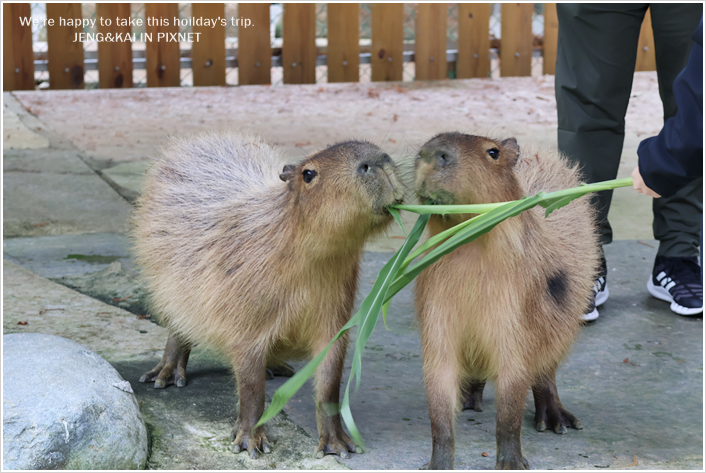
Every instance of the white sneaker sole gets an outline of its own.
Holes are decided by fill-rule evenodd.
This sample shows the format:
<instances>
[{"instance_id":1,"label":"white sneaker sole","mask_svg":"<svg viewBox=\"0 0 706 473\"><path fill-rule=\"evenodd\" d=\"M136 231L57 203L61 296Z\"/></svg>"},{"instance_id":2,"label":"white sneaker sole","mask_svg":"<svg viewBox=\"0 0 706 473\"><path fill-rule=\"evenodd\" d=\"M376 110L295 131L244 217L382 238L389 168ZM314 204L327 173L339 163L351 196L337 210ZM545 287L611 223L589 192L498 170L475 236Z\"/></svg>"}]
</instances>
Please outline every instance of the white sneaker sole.
<instances>
[{"instance_id":1,"label":"white sneaker sole","mask_svg":"<svg viewBox=\"0 0 706 473\"><path fill-rule=\"evenodd\" d=\"M596 294L596 298L595 303L596 307L600 306L604 303L606 302L609 297L610 293L609 292L608 286L606 285L603 291L600 292Z\"/></svg>"},{"instance_id":2,"label":"white sneaker sole","mask_svg":"<svg viewBox=\"0 0 706 473\"><path fill-rule=\"evenodd\" d=\"M592 322L596 320L599 316L599 314L596 308L595 307L591 313L584 314L581 316L581 320L585 322Z\"/></svg>"},{"instance_id":3,"label":"white sneaker sole","mask_svg":"<svg viewBox=\"0 0 706 473\"><path fill-rule=\"evenodd\" d=\"M647 284L647 288L651 295L656 298L670 303L670 309L677 314L686 316L698 314L703 312L703 306L699 308L687 308L676 303L669 292L661 286L655 286L652 280L652 276L650 276Z\"/></svg>"}]
</instances>

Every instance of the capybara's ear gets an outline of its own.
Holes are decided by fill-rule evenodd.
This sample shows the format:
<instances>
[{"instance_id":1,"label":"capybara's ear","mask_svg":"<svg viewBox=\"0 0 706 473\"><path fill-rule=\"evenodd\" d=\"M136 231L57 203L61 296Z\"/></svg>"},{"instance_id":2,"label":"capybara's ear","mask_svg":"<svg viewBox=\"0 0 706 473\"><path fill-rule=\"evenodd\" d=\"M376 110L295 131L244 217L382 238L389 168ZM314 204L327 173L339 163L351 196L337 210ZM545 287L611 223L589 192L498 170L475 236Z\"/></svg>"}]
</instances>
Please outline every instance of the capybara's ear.
<instances>
[{"instance_id":1,"label":"capybara's ear","mask_svg":"<svg viewBox=\"0 0 706 473\"><path fill-rule=\"evenodd\" d=\"M501 142L502 150L511 166L514 165L517 161L519 159L520 151L519 145L514 137L511 137Z\"/></svg>"},{"instance_id":2,"label":"capybara's ear","mask_svg":"<svg viewBox=\"0 0 706 473\"><path fill-rule=\"evenodd\" d=\"M282 172L279 176L280 179L285 182L286 182L295 178L294 177L295 165L289 164L290 165L285 165Z\"/></svg>"}]
</instances>

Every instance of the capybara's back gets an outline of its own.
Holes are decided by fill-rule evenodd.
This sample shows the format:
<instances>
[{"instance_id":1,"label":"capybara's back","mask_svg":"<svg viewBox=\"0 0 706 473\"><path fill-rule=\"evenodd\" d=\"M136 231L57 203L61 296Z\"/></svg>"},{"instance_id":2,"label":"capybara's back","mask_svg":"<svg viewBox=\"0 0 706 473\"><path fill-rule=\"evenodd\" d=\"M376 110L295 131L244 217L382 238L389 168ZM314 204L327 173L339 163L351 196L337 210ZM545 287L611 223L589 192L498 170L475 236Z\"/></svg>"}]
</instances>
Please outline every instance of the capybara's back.
<instances>
[{"instance_id":1,"label":"capybara's back","mask_svg":"<svg viewBox=\"0 0 706 473\"><path fill-rule=\"evenodd\" d=\"M134 219L135 256L150 289L153 310L171 330L194 342L220 340L225 338L214 332L228 331L228 324L246 332L252 315L234 310L236 306L258 290L257 286L262 283L257 266L266 265L272 254L281 248L288 233L280 228L288 222L280 213L286 204L283 182L278 178L285 162L278 151L257 136L222 133L201 135L193 138L173 138L157 161L148 169Z\"/></svg>"}]
</instances>

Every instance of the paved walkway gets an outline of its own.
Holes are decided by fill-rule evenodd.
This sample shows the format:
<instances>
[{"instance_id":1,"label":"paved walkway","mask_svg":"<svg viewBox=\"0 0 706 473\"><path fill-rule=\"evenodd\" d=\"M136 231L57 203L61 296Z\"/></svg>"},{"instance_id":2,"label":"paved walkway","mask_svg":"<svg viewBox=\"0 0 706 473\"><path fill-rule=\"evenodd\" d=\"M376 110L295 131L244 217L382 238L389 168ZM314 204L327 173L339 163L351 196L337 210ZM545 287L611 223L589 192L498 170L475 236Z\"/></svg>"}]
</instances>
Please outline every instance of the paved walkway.
<instances>
[{"instance_id":1,"label":"paved walkway","mask_svg":"<svg viewBox=\"0 0 706 473\"><path fill-rule=\"evenodd\" d=\"M139 278L131 261L126 233L131 201L137 195L148 149L162 138L164 131L139 124L138 115L167 114L170 122L197 123L204 128L225 118L222 114L213 117L205 106L176 119L169 113L198 98L206 103L218 103L226 97L256 100L260 89L268 104L298 100L297 113L310 116L305 125L292 124L291 117L273 115L266 127L286 131L281 142L293 155L344 137L348 129L331 127L333 118L318 102L338 97L340 110L368 106L406 116L388 124L400 135L419 136L425 112L414 99L416 93L441 102L466 90L480 92L487 85L524 96L530 107L547 101L546 83L529 78L500 81L471 80L403 92L372 86L327 85L323 99L318 87L170 89L121 91L3 93L4 137L4 333L30 331L57 334L82 343L108 359L133 386L152 435L151 469L186 469L293 468L414 469L428 461L431 452L429 419L421 376L420 350L410 290L399 293L387 317L391 331L377 326L364 355L362 388L353 396L352 410L367 444L367 452L347 460L313 458L316 430L310 386L306 386L268 426L275 453L254 462L228 452L228 434L236 416L235 383L226 363L206 347L198 347L190 358L188 387L155 390L136 380L159 360L167 335L164 329L143 317L148 312ZM666 304L651 298L644 287L657 248L649 229L649 199L640 200L628 189L616 191L613 211L620 239L606 248L611 295L596 323L583 329L575 348L558 373L557 382L564 405L581 419L584 429L562 435L535 432L532 427L533 401L528 394L523 433L523 451L533 469L612 469L638 463L626 469L703 469L703 371L702 320L673 316ZM483 413L465 411L458 416L456 468L489 469L495 465L494 389L487 387ZM367 246L358 300L370 290L373 278L401 240L395 232L390 237ZM634 166L634 149L641 136L655 132L652 121L637 122L630 119L621 177ZM648 75L636 75L636 86L645 90L633 108L659 102ZM551 144L553 123L519 130ZM323 121L328 121L327 133L317 135L304 147L298 141ZM434 124L433 129L460 129L453 116ZM361 112L351 129L359 134L370 125ZM277 378L266 383L270 397L284 380ZM110 134L102 124L129 122ZM248 121L247 117L232 116L233 127ZM385 129L371 133L378 144ZM131 143L120 156L120 142ZM487 115L487 127L499 126ZM385 99L394 92L395 102Z\"/></svg>"}]
</instances>

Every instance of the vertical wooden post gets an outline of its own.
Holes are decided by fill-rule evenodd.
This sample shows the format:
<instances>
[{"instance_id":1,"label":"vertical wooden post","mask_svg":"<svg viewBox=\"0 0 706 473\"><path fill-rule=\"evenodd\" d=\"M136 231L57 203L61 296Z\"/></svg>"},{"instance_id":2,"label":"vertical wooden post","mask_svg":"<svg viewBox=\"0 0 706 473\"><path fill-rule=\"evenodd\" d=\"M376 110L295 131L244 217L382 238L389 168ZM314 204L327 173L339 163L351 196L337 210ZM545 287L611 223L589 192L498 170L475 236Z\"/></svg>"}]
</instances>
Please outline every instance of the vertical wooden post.
<instances>
[{"instance_id":1,"label":"vertical wooden post","mask_svg":"<svg viewBox=\"0 0 706 473\"><path fill-rule=\"evenodd\" d=\"M192 29L193 33L200 33L198 41L192 43L192 62L193 86L226 86L226 65L225 61L226 53L225 43L226 31L225 25L221 24L220 20L225 18L225 3L201 3L195 2L191 4L193 18L211 19L217 22L215 27L194 25Z\"/></svg>"},{"instance_id":2,"label":"vertical wooden post","mask_svg":"<svg viewBox=\"0 0 706 473\"><path fill-rule=\"evenodd\" d=\"M656 67L655 50L653 32L651 25L651 13L649 7L642 22L642 24L638 44L638 48L635 69L636 72L641 71L655 71Z\"/></svg>"},{"instance_id":3,"label":"vertical wooden post","mask_svg":"<svg viewBox=\"0 0 706 473\"><path fill-rule=\"evenodd\" d=\"M558 21L556 9L556 3L544 3L544 23L543 46L543 74L555 75L555 71L557 54L558 28Z\"/></svg>"},{"instance_id":4,"label":"vertical wooden post","mask_svg":"<svg viewBox=\"0 0 706 473\"><path fill-rule=\"evenodd\" d=\"M31 7L29 3L17 3L11 4L3 3L3 90L7 91L14 90L35 90L34 71L34 56L32 48L32 38L31 25L21 25L20 18L31 18Z\"/></svg>"},{"instance_id":5,"label":"vertical wooden post","mask_svg":"<svg viewBox=\"0 0 706 473\"><path fill-rule=\"evenodd\" d=\"M271 83L271 56L272 58L270 31L270 4L238 3L238 17L251 19L252 24L247 28L239 27L238 32L238 85L267 84Z\"/></svg>"},{"instance_id":6,"label":"vertical wooden post","mask_svg":"<svg viewBox=\"0 0 706 473\"><path fill-rule=\"evenodd\" d=\"M327 55L327 64L328 82L359 82L359 56L360 52L359 41L359 4L327 3L328 42Z\"/></svg>"},{"instance_id":7,"label":"vertical wooden post","mask_svg":"<svg viewBox=\"0 0 706 473\"><path fill-rule=\"evenodd\" d=\"M416 9L415 30L415 80L437 80L447 78L446 48L447 44L446 29L447 23L448 7L446 3L418 3Z\"/></svg>"},{"instance_id":8,"label":"vertical wooden post","mask_svg":"<svg viewBox=\"0 0 706 473\"><path fill-rule=\"evenodd\" d=\"M74 41L75 35L83 32L81 26L64 26L60 25L60 19L71 19L82 18L81 3L46 3L46 19L55 21L53 26L47 25L48 65L50 89L79 89L84 88L84 56L83 43L79 41Z\"/></svg>"},{"instance_id":9,"label":"vertical wooden post","mask_svg":"<svg viewBox=\"0 0 706 473\"><path fill-rule=\"evenodd\" d=\"M133 87L133 71L131 42L117 42L99 41L98 46L98 56L99 84L100 88L120 88ZM131 33L131 28L127 26L118 26L116 19L129 20L131 16L130 3L96 3L96 16L105 20L110 19L111 25L102 25L98 20L98 32L105 35L110 34L114 35L119 34L125 35Z\"/></svg>"},{"instance_id":10,"label":"vertical wooden post","mask_svg":"<svg viewBox=\"0 0 706 473\"><path fill-rule=\"evenodd\" d=\"M372 43L371 54L371 81L403 81L403 39L404 3L372 3L371 8Z\"/></svg>"},{"instance_id":11,"label":"vertical wooden post","mask_svg":"<svg viewBox=\"0 0 706 473\"><path fill-rule=\"evenodd\" d=\"M490 77L490 50L489 25L491 10L491 4L487 3L480 4L458 3L458 45L457 78Z\"/></svg>"},{"instance_id":12,"label":"vertical wooden post","mask_svg":"<svg viewBox=\"0 0 706 473\"><path fill-rule=\"evenodd\" d=\"M317 57L315 39L315 3L284 3L283 8L283 41L282 54L283 82L287 84L303 84L316 82L316 61Z\"/></svg>"},{"instance_id":13,"label":"vertical wooden post","mask_svg":"<svg viewBox=\"0 0 706 473\"><path fill-rule=\"evenodd\" d=\"M178 34L180 29L174 20L179 18L179 8L177 3L145 3L146 33L152 34L151 41L146 41L146 74L148 87L180 87L180 57L179 42L170 40L169 35ZM160 33L168 36L160 38Z\"/></svg>"},{"instance_id":14,"label":"vertical wooden post","mask_svg":"<svg viewBox=\"0 0 706 473\"><path fill-rule=\"evenodd\" d=\"M501 7L501 56L500 60L501 76L531 76L532 47L532 34L531 25L534 3L503 3Z\"/></svg>"}]
</instances>

